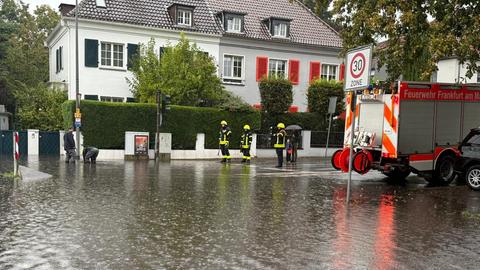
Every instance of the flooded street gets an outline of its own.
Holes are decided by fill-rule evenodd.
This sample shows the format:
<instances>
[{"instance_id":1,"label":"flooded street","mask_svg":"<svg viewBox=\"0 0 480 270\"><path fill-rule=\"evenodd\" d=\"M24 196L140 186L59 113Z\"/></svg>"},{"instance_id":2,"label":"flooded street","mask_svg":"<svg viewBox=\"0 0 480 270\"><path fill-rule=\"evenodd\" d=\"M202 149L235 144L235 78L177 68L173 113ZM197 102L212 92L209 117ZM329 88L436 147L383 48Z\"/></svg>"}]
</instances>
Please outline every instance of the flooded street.
<instances>
[{"instance_id":1,"label":"flooded street","mask_svg":"<svg viewBox=\"0 0 480 270\"><path fill-rule=\"evenodd\" d=\"M354 179L351 205L346 207L346 175L331 170L330 166L313 159L303 160L296 166L275 170L273 160L257 161L247 167L236 162L226 165L211 161L175 161L171 163L102 161L95 165L67 164L57 160L32 161L28 166L53 175L51 179L43 181L11 183L0 180L0 269L478 269L480 262L480 192L470 191L466 186L428 187L422 179L410 177L406 185L401 186L388 184L382 175L374 173Z\"/></svg>"}]
</instances>

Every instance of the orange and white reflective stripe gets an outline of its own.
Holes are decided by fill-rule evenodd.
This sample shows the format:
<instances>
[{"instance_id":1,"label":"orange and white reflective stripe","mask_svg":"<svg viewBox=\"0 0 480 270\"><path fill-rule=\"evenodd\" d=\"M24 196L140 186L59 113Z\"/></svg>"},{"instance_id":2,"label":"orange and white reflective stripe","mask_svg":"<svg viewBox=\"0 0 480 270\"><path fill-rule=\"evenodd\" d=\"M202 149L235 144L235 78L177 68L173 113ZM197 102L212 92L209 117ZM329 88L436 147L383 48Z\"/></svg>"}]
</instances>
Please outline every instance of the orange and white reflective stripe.
<instances>
[{"instance_id":1,"label":"orange and white reflective stripe","mask_svg":"<svg viewBox=\"0 0 480 270\"><path fill-rule=\"evenodd\" d=\"M384 95L384 124L382 140L382 156L390 158L397 158L398 128L399 101L398 94L393 95Z\"/></svg>"},{"instance_id":2,"label":"orange and white reflective stripe","mask_svg":"<svg viewBox=\"0 0 480 270\"><path fill-rule=\"evenodd\" d=\"M351 136L350 138L351 133L352 115L353 115L351 106L352 102L352 93L349 93L346 100L346 113L345 130L344 143L344 147L349 147L351 140ZM359 111L359 98L357 95L356 99L357 98L355 109L355 121L358 121Z\"/></svg>"}]
</instances>

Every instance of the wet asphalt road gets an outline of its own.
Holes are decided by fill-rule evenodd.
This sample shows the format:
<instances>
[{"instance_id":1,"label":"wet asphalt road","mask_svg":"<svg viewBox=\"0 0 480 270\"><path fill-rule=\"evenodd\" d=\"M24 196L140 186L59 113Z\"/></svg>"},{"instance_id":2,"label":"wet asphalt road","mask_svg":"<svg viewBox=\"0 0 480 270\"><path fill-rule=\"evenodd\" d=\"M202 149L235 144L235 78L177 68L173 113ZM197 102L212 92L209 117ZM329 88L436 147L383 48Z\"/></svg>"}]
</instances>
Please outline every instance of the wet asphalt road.
<instances>
[{"instance_id":1,"label":"wet asphalt road","mask_svg":"<svg viewBox=\"0 0 480 270\"><path fill-rule=\"evenodd\" d=\"M328 165L309 158L292 167L274 170L272 160L258 161L248 167L235 163L225 165L210 161L178 161L156 165L152 162L100 162L94 166L81 164L67 165L57 160L30 161L29 166L54 175L53 179L42 181L13 183L0 180L0 269L480 269L480 192L472 192L465 186L427 187L425 181L411 176L405 185L388 184L381 175L375 173L355 178L353 184L352 203L346 207L346 175L331 170Z\"/></svg>"}]
</instances>

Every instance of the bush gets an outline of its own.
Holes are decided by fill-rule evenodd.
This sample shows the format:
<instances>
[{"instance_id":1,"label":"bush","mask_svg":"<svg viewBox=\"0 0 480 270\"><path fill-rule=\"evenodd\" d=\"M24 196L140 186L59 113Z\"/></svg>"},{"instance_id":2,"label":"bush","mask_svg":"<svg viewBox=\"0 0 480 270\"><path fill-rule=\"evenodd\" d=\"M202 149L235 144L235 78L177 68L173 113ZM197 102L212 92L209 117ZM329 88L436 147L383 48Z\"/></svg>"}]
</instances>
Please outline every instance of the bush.
<instances>
[{"instance_id":1,"label":"bush","mask_svg":"<svg viewBox=\"0 0 480 270\"><path fill-rule=\"evenodd\" d=\"M336 96L338 97L337 104L337 108L336 112L338 114L344 110L344 95L343 86L341 82L330 80L331 81L323 80L317 80L312 82L307 90L308 106L310 112L315 112L321 115L325 116L328 112L329 97Z\"/></svg>"},{"instance_id":2,"label":"bush","mask_svg":"<svg viewBox=\"0 0 480 270\"><path fill-rule=\"evenodd\" d=\"M292 85L290 81L282 78L274 77L269 78L264 78L260 81L259 86L260 93L261 97L262 110L269 114L276 114L285 113L291 105L293 101Z\"/></svg>"},{"instance_id":3,"label":"bush","mask_svg":"<svg viewBox=\"0 0 480 270\"><path fill-rule=\"evenodd\" d=\"M82 116L82 130L85 145L91 145L105 149L124 149L124 131L142 131L149 132L153 142L156 129L156 104L124 103L112 103L83 100L81 104ZM237 143L240 139L244 124L248 124L254 129L260 129L260 112L230 112L214 108L203 108L179 106L171 106L170 111L165 115L161 132L172 133L172 149L195 149L196 133L206 133L206 148L214 149L218 147L218 134L221 120L225 120L229 123L233 133L232 142L232 147L237 147ZM65 127L71 126L73 122L73 115L75 108L75 101L67 101L64 105L64 121Z\"/></svg>"}]
</instances>

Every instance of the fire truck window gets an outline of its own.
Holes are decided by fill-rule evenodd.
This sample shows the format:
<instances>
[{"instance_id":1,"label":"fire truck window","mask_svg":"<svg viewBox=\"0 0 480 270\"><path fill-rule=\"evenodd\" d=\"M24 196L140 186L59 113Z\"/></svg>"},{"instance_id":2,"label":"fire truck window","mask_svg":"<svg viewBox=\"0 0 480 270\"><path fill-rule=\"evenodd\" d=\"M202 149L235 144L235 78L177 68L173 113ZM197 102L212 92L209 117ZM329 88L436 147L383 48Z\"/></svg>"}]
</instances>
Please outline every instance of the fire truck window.
<instances>
[{"instance_id":1,"label":"fire truck window","mask_svg":"<svg viewBox=\"0 0 480 270\"><path fill-rule=\"evenodd\" d=\"M476 134L478 135L475 135L467 141L467 144L470 145L480 145L480 134Z\"/></svg>"}]
</instances>

